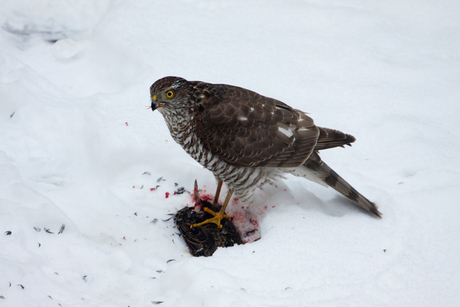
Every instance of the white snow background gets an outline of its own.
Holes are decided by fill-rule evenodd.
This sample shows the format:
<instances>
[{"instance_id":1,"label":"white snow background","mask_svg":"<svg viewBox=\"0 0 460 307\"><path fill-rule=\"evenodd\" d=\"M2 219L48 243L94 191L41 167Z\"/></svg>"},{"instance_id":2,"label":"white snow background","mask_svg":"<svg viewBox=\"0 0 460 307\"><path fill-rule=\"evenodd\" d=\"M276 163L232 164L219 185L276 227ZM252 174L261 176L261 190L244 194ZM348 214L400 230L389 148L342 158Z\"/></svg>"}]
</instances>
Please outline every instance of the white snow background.
<instances>
[{"instance_id":1,"label":"white snow background","mask_svg":"<svg viewBox=\"0 0 460 307\"><path fill-rule=\"evenodd\" d=\"M360 1L356 0L230 1L190 0L173 1L71 0L1 0L0 17L0 306L303 306L460 306L460 156L460 3L456 1ZM318 125L338 129L358 138L353 147L322 152L322 158L364 195L378 204L384 219L373 218L333 191L301 178L289 177L257 193L258 202L248 209L233 203L231 214L249 214L259 222L260 241L217 250L212 257L192 257L169 216L192 201L189 194L173 195L178 186L191 192L195 178L206 193L213 193L216 185L213 175L188 156L171 138L160 113L150 111L149 87L155 80L168 75L245 87L309 113Z\"/></svg>"}]
</instances>

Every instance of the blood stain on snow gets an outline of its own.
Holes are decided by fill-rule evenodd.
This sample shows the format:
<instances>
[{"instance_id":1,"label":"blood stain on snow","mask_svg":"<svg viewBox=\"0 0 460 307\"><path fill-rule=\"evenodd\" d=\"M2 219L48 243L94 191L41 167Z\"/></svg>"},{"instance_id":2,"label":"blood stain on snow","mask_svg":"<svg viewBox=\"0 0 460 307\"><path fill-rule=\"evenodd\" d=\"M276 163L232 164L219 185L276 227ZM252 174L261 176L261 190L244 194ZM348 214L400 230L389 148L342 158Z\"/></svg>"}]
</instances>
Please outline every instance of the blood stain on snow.
<instances>
[{"instance_id":1,"label":"blood stain on snow","mask_svg":"<svg viewBox=\"0 0 460 307\"><path fill-rule=\"evenodd\" d=\"M258 230L259 226L258 220L250 218L250 222L256 230L257 228Z\"/></svg>"},{"instance_id":2,"label":"blood stain on snow","mask_svg":"<svg viewBox=\"0 0 460 307\"><path fill-rule=\"evenodd\" d=\"M128 126L128 122L125 122L125 125Z\"/></svg>"},{"instance_id":3,"label":"blood stain on snow","mask_svg":"<svg viewBox=\"0 0 460 307\"><path fill-rule=\"evenodd\" d=\"M165 198L169 198L170 193L168 192L165 193Z\"/></svg>"},{"instance_id":4,"label":"blood stain on snow","mask_svg":"<svg viewBox=\"0 0 460 307\"><path fill-rule=\"evenodd\" d=\"M253 242L259 239L257 235L259 228L259 224L257 218L260 217L258 214L250 213L247 211L236 210L235 212L232 212L232 221L240 235L242 239L244 244Z\"/></svg>"},{"instance_id":5,"label":"blood stain on snow","mask_svg":"<svg viewBox=\"0 0 460 307\"><path fill-rule=\"evenodd\" d=\"M214 199L214 198L215 197L210 194L207 193L200 195L201 200L203 201L207 201L209 202ZM218 204L221 204L221 202L218 202Z\"/></svg>"}]
</instances>

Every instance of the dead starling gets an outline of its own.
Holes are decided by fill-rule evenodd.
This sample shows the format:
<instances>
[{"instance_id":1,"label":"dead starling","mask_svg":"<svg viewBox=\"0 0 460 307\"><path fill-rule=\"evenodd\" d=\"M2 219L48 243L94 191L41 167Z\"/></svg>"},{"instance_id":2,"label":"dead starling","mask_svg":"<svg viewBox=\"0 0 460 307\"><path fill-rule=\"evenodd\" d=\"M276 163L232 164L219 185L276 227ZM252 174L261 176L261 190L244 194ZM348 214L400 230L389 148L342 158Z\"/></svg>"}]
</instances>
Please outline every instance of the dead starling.
<instances>
[{"instance_id":1,"label":"dead starling","mask_svg":"<svg viewBox=\"0 0 460 307\"><path fill-rule=\"evenodd\" d=\"M203 221L212 217L212 215L201 210L197 212L193 207L185 207L176 213L174 220L176 225L189 248L190 252L193 256L211 256L217 249L217 247L229 247L238 244L244 244L232 222L228 219L221 220L222 228L217 228L217 225L211 223L196 227L191 229L190 226ZM198 193L197 185L195 182L194 200L201 203L196 205L203 207L200 209L207 207L216 212L220 211L221 206L217 204L212 204L205 200L200 200Z\"/></svg>"}]
</instances>

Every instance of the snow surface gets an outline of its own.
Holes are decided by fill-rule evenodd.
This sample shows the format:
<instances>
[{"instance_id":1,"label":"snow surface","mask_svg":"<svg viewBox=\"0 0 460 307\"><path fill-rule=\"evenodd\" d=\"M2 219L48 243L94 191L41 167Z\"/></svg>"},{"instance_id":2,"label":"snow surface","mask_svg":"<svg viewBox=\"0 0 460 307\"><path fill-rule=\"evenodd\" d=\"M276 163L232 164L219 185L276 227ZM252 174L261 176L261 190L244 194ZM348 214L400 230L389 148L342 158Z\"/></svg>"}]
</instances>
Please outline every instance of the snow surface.
<instances>
[{"instance_id":1,"label":"snow surface","mask_svg":"<svg viewBox=\"0 0 460 307\"><path fill-rule=\"evenodd\" d=\"M458 198L460 186L460 23L459 1L360 1L356 0L234 1L187 0L178 1L66 0L1 0L0 19L0 306L225 306L460 306L460 206ZM246 87L310 113L318 125L338 129L358 137L353 147L322 152L323 159L362 193L378 204L384 219L379 220L359 210L335 192L300 178L288 177L258 193L258 202L248 209L234 203L230 211L234 216L249 215L259 223L261 241L219 250L210 258L193 258L168 215L192 202L189 194L173 195L180 186L191 192L195 178L204 192L214 194L215 179L173 142L160 113L150 111L149 87L155 80L168 75Z\"/></svg>"}]
</instances>

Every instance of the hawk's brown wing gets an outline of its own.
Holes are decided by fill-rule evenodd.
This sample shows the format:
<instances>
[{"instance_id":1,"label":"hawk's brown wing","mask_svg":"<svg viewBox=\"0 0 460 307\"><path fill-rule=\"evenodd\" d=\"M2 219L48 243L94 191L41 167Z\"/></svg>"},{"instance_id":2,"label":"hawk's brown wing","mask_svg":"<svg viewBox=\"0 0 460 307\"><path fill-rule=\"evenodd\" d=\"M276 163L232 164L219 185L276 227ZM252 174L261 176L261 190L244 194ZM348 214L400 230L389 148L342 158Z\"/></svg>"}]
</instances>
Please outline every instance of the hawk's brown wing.
<instances>
[{"instance_id":1,"label":"hawk's brown wing","mask_svg":"<svg viewBox=\"0 0 460 307\"><path fill-rule=\"evenodd\" d=\"M319 134L319 130L314 124L313 120L304 113L291 107L280 101L260 95L256 93L242 88L226 85L215 85L207 84L203 86L196 86L195 90L200 87L204 90L200 95L202 99L201 104L204 108L196 117L196 132L205 147L231 165L249 167L261 166L274 167L296 167L302 165L312 153L316 145Z\"/></svg>"}]
</instances>

